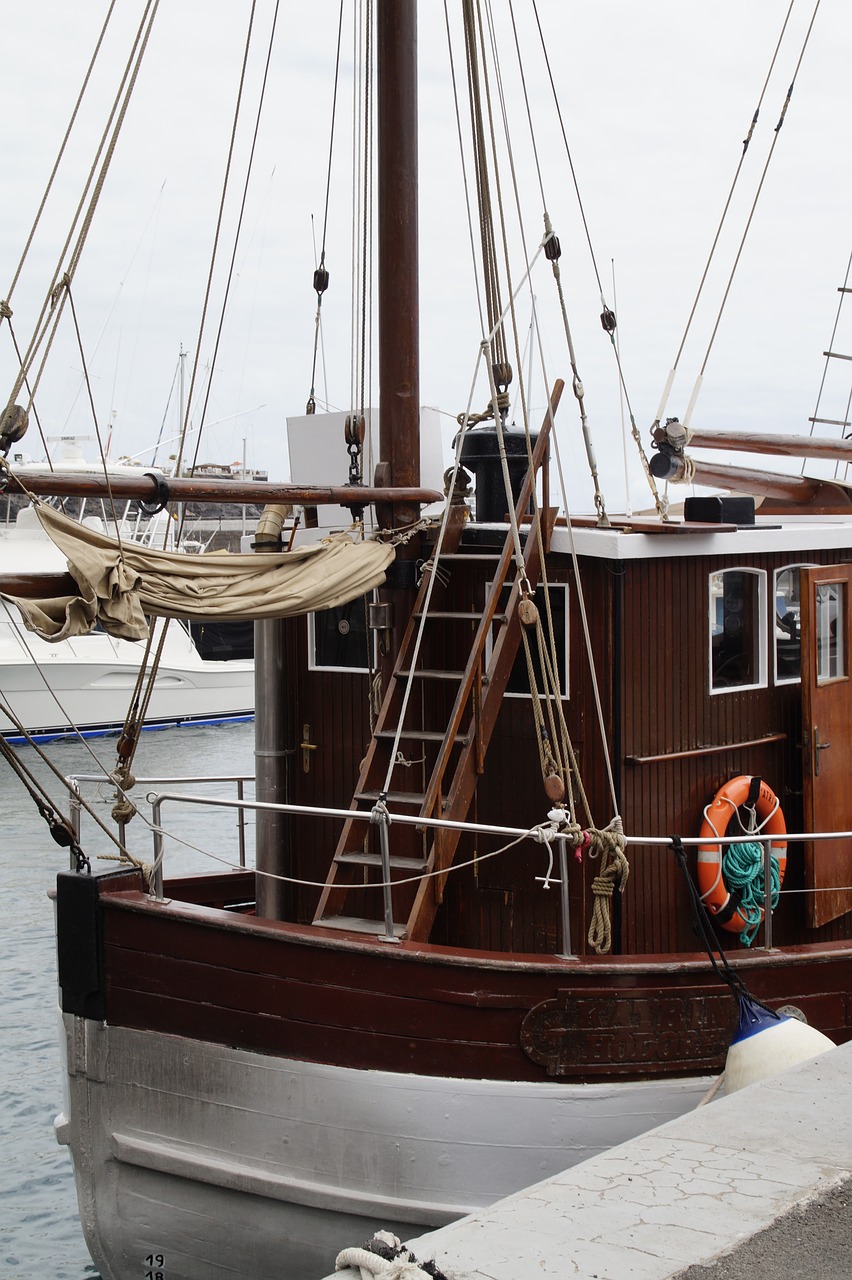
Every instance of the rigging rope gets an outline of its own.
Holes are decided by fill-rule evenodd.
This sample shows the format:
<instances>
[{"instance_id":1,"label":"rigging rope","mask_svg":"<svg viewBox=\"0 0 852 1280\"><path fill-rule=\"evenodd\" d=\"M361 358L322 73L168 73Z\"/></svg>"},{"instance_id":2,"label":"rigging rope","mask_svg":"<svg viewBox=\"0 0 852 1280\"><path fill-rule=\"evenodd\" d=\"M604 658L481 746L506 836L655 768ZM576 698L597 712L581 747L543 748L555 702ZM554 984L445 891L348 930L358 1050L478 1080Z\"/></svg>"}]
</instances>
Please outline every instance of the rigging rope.
<instances>
[{"instance_id":1,"label":"rigging rope","mask_svg":"<svg viewBox=\"0 0 852 1280\"><path fill-rule=\"evenodd\" d=\"M813 436L817 423L817 419L827 376L831 361L831 357L829 353L835 350L835 340L845 299L849 290L849 281L852 270L852 253L850 253L844 278L843 285L839 290L839 298L833 327L827 350L824 353L824 364L813 415L810 422L810 435ZM847 404L843 417L841 425L842 430L849 425L849 412L850 400ZM804 475L807 462L803 457L800 474ZM839 476L840 462L835 465L835 479ZM849 398L852 399L852 391ZM844 469L848 469L847 463Z\"/></svg>"},{"instance_id":2,"label":"rigging rope","mask_svg":"<svg viewBox=\"0 0 852 1280\"><path fill-rule=\"evenodd\" d=\"M28 347L25 353L8 402L13 403L26 382L29 389L27 410L31 408L61 316L66 295L63 283L72 281L86 242L136 82L156 15L159 0L148 0L102 136L56 268ZM90 188L92 193L64 273L61 263L70 245ZM49 338L34 381L28 381L37 354L49 332ZM103 153L103 161L95 178L95 172Z\"/></svg>"},{"instance_id":3,"label":"rigging rope","mask_svg":"<svg viewBox=\"0 0 852 1280\"><path fill-rule=\"evenodd\" d=\"M75 834L70 820L61 816L53 805L47 793L33 773L29 770L10 744L0 735L0 752L26 790L47 825L53 839L61 847L68 848L75 861L77 871L91 873L90 861L81 848ZM6 704L0 699L0 705L6 712Z\"/></svg>"},{"instance_id":4,"label":"rigging rope","mask_svg":"<svg viewBox=\"0 0 852 1280\"><path fill-rule=\"evenodd\" d=\"M275 0L270 28L264 68L258 100L250 148L245 170L245 176L224 292L222 300L205 394L201 410L201 418L190 473L195 472L212 386L212 382L222 336L226 311L235 269L236 254L239 246L249 187L251 179L261 117L264 105L280 4L280 0ZM247 65L251 48L257 0L252 0L225 169L201 321L191 375L186 417L182 427L182 432L175 469L175 474L180 474L185 439L189 423L189 410L192 400L208 306L227 196L244 91ZM185 510L179 532L182 532Z\"/></svg>"},{"instance_id":5,"label":"rigging rope","mask_svg":"<svg viewBox=\"0 0 852 1280\"><path fill-rule=\"evenodd\" d=\"M791 0L783 22L757 104L746 136L742 143L742 149L711 247L673 364L670 372L652 428L659 426L664 414L676 372L712 262L742 170L747 152L758 122L759 115L773 70L775 66L795 0Z\"/></svg>"},{"instance_id":6,"label":"rigging rope","mask_svg":"<svg viewBox=\"0 0 852 1280\"><path fill-rule=\"evenodd\" d=\"M116 4L116 0L111 1L88 66L55 160L26 242L5 298L8 307L30 249L53 185L59 166L61 162L104 39Z\"/></svg>"},{"instance_id":7,"label":"rigging rope","mask_svg":"<svg viewBox=\"0 0 852 1280\"><path fill-rule=\"evenodd\" d=\"M119 852L115 855L119 861L126 862L138 869L144 869L145 864L131 854L122 842L101 819L95 810L74 791L66 778L18 718L5 699L0 695L0 709L19 733L33 749L63 787L74 795L75 802L79 803ZM18 775L27 774L34 786L44 798L45 807L56 810L47 792L27 769L20 757L0 734L0 741L3 745L0 749ZM104 770L104 781L113 781L87 741L80 736L80 740L91 756L99 770ZM13 752L11 759L6 752ZM60 818L61 823L68 821Z\"/></svg>"},{"instance_id":8,"label":"rigging rope","mask_svg":"<svg viewBox=\"0 0 852 1280\"><path fill-rule=\"evenodd\" d=\"M228 270L201 412L200 421L190 472L194 472L197 463L230 292L232 285L257 144L260 122L265 100L280 3L276 0L271 21L263 73L236 226L234 233ZM174 473L180 474L189 425L191 409L222 226L241 111L248 61L252 45L256 0L252 2L249 17L214 238L186 407ZM163 625L150 667L148 663L153 644L153 631L149 634L131 702L118 744L116 772L124 785L132 786L131 766L137 749L142 726L149 707L170 624L167 618ZM176 536L179 542L186 519L186 509L184 505Z\"/></svg>"},{"instance_id":9,"label":"rigging rope","mask_svg":"<svg viewBox=\"0 0 852 1280\"><path fill-rule=\"evenodd\" d=\"M821 1L817 0L808 26L795 68L775 129L771 145L760 178L733 263L708 344L683 421L684 428L688 429L712 349L751 225L786 114L811 34Z\"/></svg>"},{"instance_id":10,"label":"rigging rope","mask_svg":"<svg viewBox=\"0 0 852 1280\"><path fill-rule=\"evenodd\" d=\"M620 388L627 406L631 432L656 509L661 519L667 519L668 503L659 493L642 441L627 386L618 345L615 339L616 319L615 313L607 304L573 160L553 75L547 43L544 36L538 11L537 0L533 0L533 7L540 43L574 188L602 306L601 319L602 326L609 339L616 365ZM511 6L514 26L514 14Z\"/></svg>"},{"instance_id":11,"label":"rigging rope","mask_svg":"<svg viewBox=\"0 0 852 1280\"><path fill-rule=\"evenodd\" d=\"M329 283L329 275L326 265L326 245L333 153L333 148L341 56L343 15L344 9L343 0L340 0L338 23L337 45L329 140L326 183L321 244L319 259L313 275L313 287L317 296L317 304L314 325L314 336L311 373L311 386L305 412L311 416L316 411L315 388L317 363L321 329L321 316L322 300Z\"/></svg>"}]
</instances>

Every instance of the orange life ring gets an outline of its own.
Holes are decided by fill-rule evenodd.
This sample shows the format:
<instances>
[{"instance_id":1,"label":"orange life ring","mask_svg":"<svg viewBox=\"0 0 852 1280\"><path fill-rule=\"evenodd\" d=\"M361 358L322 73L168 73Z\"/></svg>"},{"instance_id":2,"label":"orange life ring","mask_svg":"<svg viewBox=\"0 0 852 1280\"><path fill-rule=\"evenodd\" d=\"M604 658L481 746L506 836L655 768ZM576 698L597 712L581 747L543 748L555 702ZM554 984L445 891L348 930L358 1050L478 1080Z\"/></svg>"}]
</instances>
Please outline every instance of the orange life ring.
<instances>
[{"instance_id":1,"label":"orange life ring","mask_svg":"<svg viewBox=\"0 0 852 1280\"><path fill-rule=\"evenodd\" d=\"M720 788L711 804L705 810L700 836L703 841L725 836L730 820L744 803L755 808L760 833L776 836L786 836L786 823L778 800L771 788L762 779L740 774ZM739 911L741 896L740 891L729 892L722 875L722 845L717 842L699 845L697 861L697 877L702 900L717 924L732 932L741 932L749 926ZM772 840L770 848L777 859L781 884L786 873L786 840ZM761 922L764 913L761 907Z\"/></svg>"}]
</instances>

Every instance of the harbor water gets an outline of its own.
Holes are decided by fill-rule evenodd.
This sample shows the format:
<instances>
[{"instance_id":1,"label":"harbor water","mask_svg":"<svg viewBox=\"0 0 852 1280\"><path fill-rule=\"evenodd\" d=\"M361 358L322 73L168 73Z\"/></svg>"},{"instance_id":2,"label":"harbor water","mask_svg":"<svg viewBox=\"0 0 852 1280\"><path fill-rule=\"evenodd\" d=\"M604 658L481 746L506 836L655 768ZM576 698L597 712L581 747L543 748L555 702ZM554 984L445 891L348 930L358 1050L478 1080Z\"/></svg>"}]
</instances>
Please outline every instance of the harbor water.
<instances>
[{"instance_id":1,"label":"harbor water","mask_svg":"<svg viewBox=\"0 0 852 1280\"><path fill-rule=\"evenodd\" d=\"M87 1280L98 1275L86 1249L78 1217L69 1151L55 1143L53 1121L62 1108L53 908L48 896L58 871L68 866L68 853L52 841L42 816L6 762L0 765L3 903L0 931L0 1152L0 1280ZM133 767L138 778L253 775L253 724L163 729L143 734ZM238 859L237 819L233 810L191 808L183 815L173 806L164 813L164 823L182 836L184 843L168 842L165 858L165 871L197 872L222 864L210 862L209 853L235 863ZM106 737L87 742L58 742L42 748L49 761L64 775L96 774L99 764L114 768L116 738ZM57 801L62 791L51 770L32 747L17 748L21 759ZM109 842L84 814L81 843L90 857L109 851ZM129 827L128 843L134 853L151 861L151 836L139 817ZM110 787L85 788L102 820L108 821L112 802ZM186 786L194 794L234 797L234 785ZM248 862L253 856L254 821L249 815L246 841Z\"/></svg>"}]
</instances>

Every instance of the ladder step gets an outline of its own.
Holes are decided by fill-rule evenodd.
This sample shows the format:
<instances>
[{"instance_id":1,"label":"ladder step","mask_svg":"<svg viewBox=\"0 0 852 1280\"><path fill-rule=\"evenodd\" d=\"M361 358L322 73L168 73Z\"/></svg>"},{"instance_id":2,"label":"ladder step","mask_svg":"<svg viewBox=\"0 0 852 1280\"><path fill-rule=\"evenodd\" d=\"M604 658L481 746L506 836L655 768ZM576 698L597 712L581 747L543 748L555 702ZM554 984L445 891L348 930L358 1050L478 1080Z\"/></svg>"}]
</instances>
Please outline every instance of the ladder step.
<instances>
[{"instance_id":1,"label":"ladder step","mask_svg":"<svg viewBox=\"0 0 852 1280\"><path fill-rule=\"evenodd\" d=\"M461 671L452 671L428 669L419 669L413 671L409 669L401 669L394 673L396 679L425 679L442 680L459 682L465 673Z\"/></svg>"},{"instance_id":2,"label":"ladder step","mask_svg":"<svg viewBox=\"0 0 852 1280\"><path fill-rule=\"evenodd\" d=\"M852 361L852 355L848 355L832 351L824 351L823 355L828 358L834 358L846 361Z\"/></svg>"},{"instance_id":3,"label":"ladder step","mask_svg":"<svg viewBox=\"0 0 852 1280\"><path fill-rule=\"evenodd\" d=\"M338 916L332 916L313 922L319 927L343 930L378 936L385 936L386 932L384 922L376 920L370 920L358 917ZM393 927L394 936L399 938L405 935L405 925L395 923Z\"/></svg>"},{"instance_id":4,"label":"ladder step","mask_svg":"<svg viewBox=\"0 0 852 1280\"><path fill-rule=\"evenodd\" d=\"M382 867L382 858L380 854L355 850L336 854L333 860L339 864L373 866ZM391 868L410 870L422 870L427 864L427 858L416 858L397 855L391 855L389 861Z\"/></svg>"},{"instance_id":5,"label":"ladder step","mask_svg":"<svg viewBox=\"0 0 852 1280\"><path fill-rule=\"evenodd\" d=\"M401 739L420 741L443 742L446 734L441 731L433 731L416 729L403 729L400 734ZM396 736L396 730L376 730L373 736L378 739L394 740ZM468 734L456 734L454 741L463 744L468 742Z\"/></svg>"},{"instance_id":6,"label":"ladder step","mask_svg":"<svg viewBox=\"0 0 852 1280\"><path fill-rule=\"evenodd\" d=\"M414 616L419 618L424 617L431 620L470 621L479 621L482 617L482 611L433 611L428 612L422 611L415 611ZM507 614L494 614L493 621L497 623L504 623L507 619Z\"/></svg>"},{"instance_id":7,"label":"ladder step","mask_svg":"<svg viewBox=\"0 0 852 1280\"><path fill-rule=\"evenodd\" d=\"M810 417L808 421L815 424L834 425L834 426L847 427L851 425L850 421L844 420L837 420L819 417Z\"/></svg>"},{"instance_id":8,"label":"ladder step","mask_svg":"<svg viewBox=\"0 0 852 1280\"><path fill-rule=\"evenodd\" d=\"M394 803L420 806L425 799L425 793L419 793L400 791L389 791L385 797L388 802ZM376 802L379 798L381 793L377 790L370 790L366 791L356 791L353 798L360 801Z\"/></svg>"},{"instance_id":9,"label":"ladder step","mask_svg":"<svg viewBox=\"0 0 852 1280\"><path fill-rule=\"evenodd\" d=\"M439 563L446 561L478 562L499 561L502 557L502 552L485 551L483 552L459 552L445 553L441 555Z\"/></svg>"}]
</instances>

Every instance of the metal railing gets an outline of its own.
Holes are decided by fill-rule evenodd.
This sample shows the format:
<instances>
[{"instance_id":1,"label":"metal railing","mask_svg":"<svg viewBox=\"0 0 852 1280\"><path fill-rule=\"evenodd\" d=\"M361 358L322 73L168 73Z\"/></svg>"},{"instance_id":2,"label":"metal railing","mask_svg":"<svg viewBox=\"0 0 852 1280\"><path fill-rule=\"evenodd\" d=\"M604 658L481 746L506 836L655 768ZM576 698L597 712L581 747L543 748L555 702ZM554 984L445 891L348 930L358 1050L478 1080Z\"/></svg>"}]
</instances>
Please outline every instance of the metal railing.
<instances>
[{"instance_id":1,"label":"metal railing","mask_svg":"<svg viewBox=\"0 0 852 1280\"><path fill-rule=\"evenodd\" d=\"M255 783L254 775L209 775L151 778L141 777L136 779L136 786L154 786L199 785L232 783L236 785L236 801L231 805L237 809L237 830L239 865L244 868L246 864L246 825L245 821L246 807L250 802L245 801L245 783ZM112 779L101 774L78 774L68 777L67 781L71 790L70 817L76 840L80 841L83 805L80 783L112 786L118 794L127 795ZM120 842L124 845L126 822L118 821ZM197 797L195 802L200 802L205 798ZM75 864L72 857L72 869Z\"/></svg>"},{"instance_id":2,"label":"metal railing","mask_svg":"<svg viewBox=\"0 0 852 1280\"><path fill-rule=\"evenodd\" d=\"M390 812L383 805L365 811L252 800L245 799L245 784L255 782L253 775L219 775L164 778L137 778L136 786L165 786L233 783L237 787L235 800L170 791L149 791L145 798L151 806L151 828L153 847L152 897L162 898L166 831L162 824L162 807L167 803L236 810L240 868L246 867L246 814L253 812L276 812L319 818L360 821L379 825L382 879L383 903L385 942L397 941L393 923L389 828L392 823L436 830L455 830L506 838L513 842L528 838L552 851L555 845L560 873L537 878L547 886L560 886L561 946L557 958L575 959L571 946L568 852L571 841L553 822L523 828L459 821ZM748 841L761 844L764 857L764 950L773 950L771 860L773 843L810 842L852 838L852 832L794 833L782 834L748 833ZM71 821L77 840L81 835L82 783L116 785L102 775L80 774L67 778L72 792ZM682 837L683 847L738 844L744 839L740 836ZM671 836L624 836L627 847L671 848ZM119 823L122 841L125 823Z\"/></svg>"},{"instance_id":3,"label":"metal railing","mask_svg":"<svg viewBox=\"0 0 852 1280\"><path fill-rule=\"evenodd\" d=\"M163 897L162 868L165 832L161 820L163 806L167 803L179 803L219 808L235 808L248 811L280 812L311 817L381 823L380 834L385 837L390 823L432 829L458 830L507 838L514 842L526 838L550 848L555 844L559 862L559 877L547 873L545 883L560 886L562 946L557 958L576 959L571 948L569 879L567 874L569 839L556 824L548 822L532 828L522 828L466 822L373 810L356 811L348 809L246 800L241 798L233 800L171 792L150 792L146 798L151 805L154 846L154 877L151 888L154 897ZM764 950L772 950L772 880L771 873L772 843L809 842L846 838L852 840L852 832L821 833L749 834L749 841L762 844L764 854L765 895L764 900ZM396 941L392 914L389 840L383 837L380 841L382 877L383 898L385 941ZM744 839L740 836L683 837L681 842L685 847L738 844ZM625 836L625 844L630 847L671 848L672 837Z\"/></svg>"}]
</instances>

